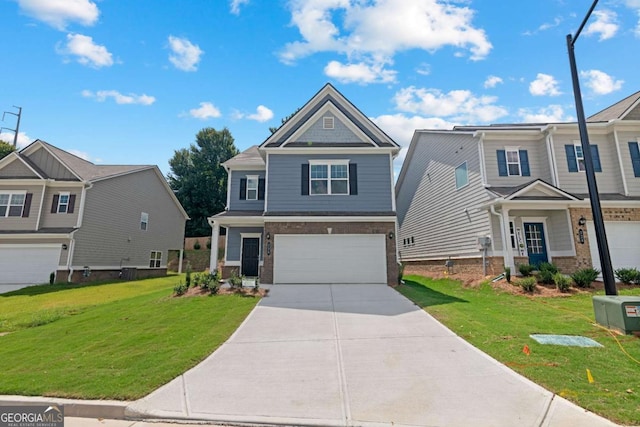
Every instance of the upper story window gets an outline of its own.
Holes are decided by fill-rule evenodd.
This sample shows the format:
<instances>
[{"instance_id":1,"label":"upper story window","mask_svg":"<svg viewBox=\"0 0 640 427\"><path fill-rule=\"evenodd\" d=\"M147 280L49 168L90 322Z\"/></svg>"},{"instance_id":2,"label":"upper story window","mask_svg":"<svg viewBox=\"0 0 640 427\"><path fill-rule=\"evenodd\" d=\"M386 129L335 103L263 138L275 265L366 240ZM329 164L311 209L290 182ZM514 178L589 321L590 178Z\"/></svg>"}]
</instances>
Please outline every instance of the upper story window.
<instances>
[{"instance_id":1,"label":"upper story window","mask_svg":"<svg viewBox=\"0 0 640 427\"><path fill-rule=\"evenodd\" d=\"M499 176L530 176L530 169L527 150L523 150L516 147L505 147L505 150L497 150L497 159Z\"/></svg>"},{"instance_id":2,"label":"upper story window","mask_svg":"<svg viewBox=\"0 0 640 427\"><path fill-rule=\"evenodd\" d=\"M309 194L314 195L345 195L349 194L349 167L348 162L344 161L338 162L310 162L310 187Z\"/></svg>"},{"instance_id":3,"label":"upper story window","mask_svg":"<svg viewBox=\"0 0 640 427\"><path fill-rule=\"evenodd\" d=\"M50 213L55 214L66 214L64 213L70 214L74 213L76 195L72 194L68 192L60 192L59 194L55 194L52 201Z\"/></svg>"},{"instance_id":4,"label":"upper story window","mask_svg":"<svg viewBox=\"0 0 640 427\"><path fill-rule=\"evenodd\" d=\"M464 162L455 169L456 188L459 189L467 185L468 183L468 177L467 162Z\"/></svg>"},{"instance_id":5,"label":"upper story window","mask_svg":"<svg viewBox=\"0 0 640 427\"><path fill-rule=\"evenodd\" d=\"M258 189L259 177L257 176L247 176L246 187L246 200L258 200Z\"/></svg>"},{"instance_id":6,"label":"upper story window","mask_svg":"<svg viewBox=\"0 0 640 427\"><path fill-rule=\"evenodd\" d=\"M26 192L10 192L12 193L6 192L8 193L0 193L0 217L19 217L23 216L23 213L27 196Z\"/></svg>"},{"instance_id":7,"label":"upper story window","mask_svg":"<svg viewBox=\"0 0 640 427\"><path fill-rule=\"evenodd\" d=\"M70 193L60 193L58 200L57 213L67 213L69 207L69 203Z\"/></svg>"},{"instance_id":8,"label":"upper story window","mask_svg":"<svg viewBox=\"0 0 640 427\"><path fill-rule=\"evenodd\" d=\"M323 117L323 129L334 129L334 118L332 117Z\"/></svg>"},{"instance_id":9,"label":"upper story window","mask_svg":"<svg viewBox=\"0 0 640 427\"><path fill-rule=\"evenodd\" d=\"M140 222L140 229L144 231L148 230L149 214L145 212L144 212L141 213Z\"/></svg>"},{"instance_id":10,"label":"upper story window","mask_svg":"<svg viewBox=\"0 0 640 427\"><path fill-rule=\"evenodd\" d=\"M574 147L578 171L585 171L584 156L582 149L582 146L579 144L574 144Z\"/></svg>"},{"instance_id":11,"label":"upper story window","mask_svg":"<svg viewBox=\"0 0 640 427\"><path fill-rule=\"evenodd\" d=\"M584 154L581 143L578 141L574 141L574 144L569 144L565 145L565 150L569 172L578 172L585 171L585 163ZM602 172L602 169L599 154L598 146L591 144L590 149L593 166L595 172Z\"/></svg>"}]
</instances>

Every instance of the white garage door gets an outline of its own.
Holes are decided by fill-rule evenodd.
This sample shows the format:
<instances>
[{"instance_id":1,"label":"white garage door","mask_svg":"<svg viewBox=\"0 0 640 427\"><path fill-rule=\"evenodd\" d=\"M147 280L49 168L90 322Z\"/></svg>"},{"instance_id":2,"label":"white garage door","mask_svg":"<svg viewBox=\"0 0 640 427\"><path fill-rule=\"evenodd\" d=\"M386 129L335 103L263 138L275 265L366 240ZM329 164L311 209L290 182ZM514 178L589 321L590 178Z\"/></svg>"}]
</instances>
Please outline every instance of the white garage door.
<instances>
[{"instance_id":1,"label":"white garage door","mask_svg":"<svg viewBox=\"0 0 640 427\"><path fill-rule=\"evenodd\" d=\"M385 235L333 235L276 235L274 243L274 282L279 284L292 283L386 283L386 266Z\"/></svg>"},{"instance_id":2,"label":"white garage door","mask_svg":"<svg viewBox=\"0 0 640 427\"><path fill-rule=\"evenodd\" d=\"M61 244L55 245L0 245L0 284L35 284L48 283L50 273L57 270L61 251Z\"/></svg>"},{"instance_id":3,"label":"white garage door","mask_svg":"<svg viewBox=\"0 0 640 427\"><path fill-rule=\"evenodd\" d=\"M626 268L640 268L640 222L611 222L609 221L605 223L605 228L613 269ZM594 226L593 222L587 222L587 229L593 266L601 271L599 255Z\"/></svg>"}]
</instances>

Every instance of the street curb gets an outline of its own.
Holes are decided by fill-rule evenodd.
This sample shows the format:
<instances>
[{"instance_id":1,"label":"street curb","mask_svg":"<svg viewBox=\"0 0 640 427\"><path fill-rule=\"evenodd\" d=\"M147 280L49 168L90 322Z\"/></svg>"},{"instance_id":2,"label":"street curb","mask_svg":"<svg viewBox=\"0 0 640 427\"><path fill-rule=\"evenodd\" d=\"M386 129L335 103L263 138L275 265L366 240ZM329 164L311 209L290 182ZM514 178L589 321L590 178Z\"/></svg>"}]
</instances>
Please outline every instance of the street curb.
<instances>
[{"instance_id":1,"label":"street curb","mask_svg":"<svg viewBox=\"0 0 640 427\"><path fill-rule=\"evenodd\" d=\"M125 401L103 400L84 400L34 396L0 395L0 406L11 406L46 405L60 405L64 406L64 417L93 418L118 419L122 420L126 419L125 414L125 408L132 403Z\"/></svg>"}]
</instances>

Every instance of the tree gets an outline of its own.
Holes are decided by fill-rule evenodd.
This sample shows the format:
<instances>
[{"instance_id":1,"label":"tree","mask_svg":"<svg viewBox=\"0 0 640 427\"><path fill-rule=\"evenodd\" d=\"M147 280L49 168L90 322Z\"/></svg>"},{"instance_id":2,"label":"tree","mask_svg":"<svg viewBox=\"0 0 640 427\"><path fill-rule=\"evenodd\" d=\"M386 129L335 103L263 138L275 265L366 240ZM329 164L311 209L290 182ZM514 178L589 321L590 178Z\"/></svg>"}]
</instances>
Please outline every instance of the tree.
<instances>
[{"instance_id":1,"label":"tree","mask_svg":"<svg viewBox=\"0 0 640 427\"><path fill-rule=\"evenodd\" d=\"M282 119L281 120L281 126L285 123L297 113L302 108L299 108L291 114ZM271 134L275 133L279 128L280 127L269 127L269 132L270 130Z\"/></svg>"},{"instance_id":2,"label":"tree","mask_svg":"<svg viewBox=\"0 0 640 427\"><path fill-rule=\"evenodd\" d=\"M224 210L226 203L227 175L221 163L238 154L232 135L226 127L219 132L213 128L203 128L196 135L196 141L188 149L184 148L175 151L169 162L171 171L167 177L169 184L191 219L187 221L185 233L187 237L199 237L211 234L211 228L208 224L207 218Z\"/></svg>"},{"instance_id":3,"label":"tree","mask_svg":"<svg viewBox=\"0 0 640 427\"><path fill-rule=\"evenodd\" d=\"M5 157L15 150L15 149L12 144L10 144L6 142L0 140L0 159L1 159Z\"/></svg>"}]
</instances>

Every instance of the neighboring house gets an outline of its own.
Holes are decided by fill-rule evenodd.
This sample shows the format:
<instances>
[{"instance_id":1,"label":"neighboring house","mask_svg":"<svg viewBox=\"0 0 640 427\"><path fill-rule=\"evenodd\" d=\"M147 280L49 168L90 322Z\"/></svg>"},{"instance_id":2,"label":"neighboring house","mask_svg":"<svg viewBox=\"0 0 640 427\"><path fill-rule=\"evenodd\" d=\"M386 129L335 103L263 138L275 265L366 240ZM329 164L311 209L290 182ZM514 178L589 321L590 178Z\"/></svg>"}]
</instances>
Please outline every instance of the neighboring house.
<instances>
[{"instance_id":1,"label":"neighboring house","mask_svg":"<svg viewBox=\"0 0 640 427\"><path fill-rule=\"evenodd\" d=\"M121 277L130 278L162 275L166 273L168 250L182 250L185 224L187 215L169 187L157 166L139 165L96 165L37 139L27 147L0 160L0 272L0 283L44 283L49 281L50 273L55 272L57 281L69 281L74 282Z\"/></svg>"},{"instance_id":2,"label":"neighboring house","mask_svg":"<svg viewBox=\"0 0 640 427\"><path fill-rule=\"evenodd\" d=\"M584 168L583 155L576 123L551 123L478 126L459 126L450 131L416 130L396 185L399 227L398 243L401 259L410 271L418 272L422 269L443 271L446 259L454 260L454 271L466 270L482 271L482 255L486 256L487 274L499 274L505 266L512 266L512 272L517 264L551 262L566 272L593 266L600 269L600 265ZM640 267L640 91L589 118L588 130L599 192L613 267Z\"/></svg>"},{"instance_id":3,"label":"neighboring house","mask_svg":"<svg viewBox=\"0 0 640 427\"><path fill-rule=\"evenodd\" d=\"M217 241L220 226L227 229L223 273L227 277L233 269L245 276L259 277L262 283L397 283L396 225L395 198L393 188L393 160L399 151L399 146L328 83L282 126L259 146L253 146L223 164L228 172L227 206L225 211L208 219L213 228L212 241ZM212 248L211 268L216 268L217 248Z\"/></svg>"}]
</instances>

